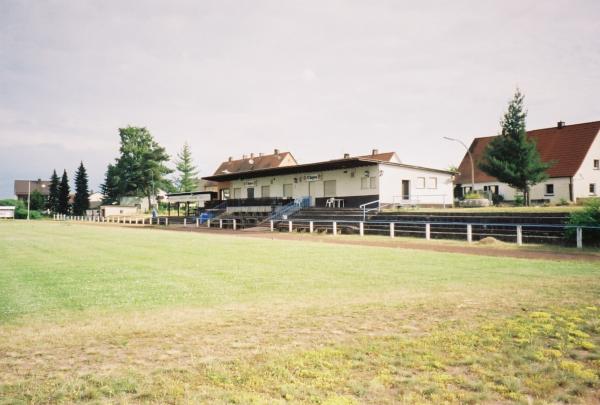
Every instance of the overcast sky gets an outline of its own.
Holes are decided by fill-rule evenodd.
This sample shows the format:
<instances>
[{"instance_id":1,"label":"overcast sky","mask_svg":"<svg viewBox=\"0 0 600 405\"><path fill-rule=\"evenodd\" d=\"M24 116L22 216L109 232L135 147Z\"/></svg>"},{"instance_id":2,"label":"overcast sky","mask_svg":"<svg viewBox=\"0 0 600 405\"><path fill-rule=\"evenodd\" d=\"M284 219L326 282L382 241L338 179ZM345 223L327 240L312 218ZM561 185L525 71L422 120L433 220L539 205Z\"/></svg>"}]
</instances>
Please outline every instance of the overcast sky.
<instances>
[{"instance_id":1,"label":"overcast sky","mask_svg":"<svg viewBox=\"0 0 600 405\"><path fill-rule=\"evenodd\" d=\"M13 179L48 178L53 168L73 174L81 159L88 168L92 189L98 189L106 167L118 154L118 128L129 125L146 126L173 157L187 139L202 176L212 174L218 163L230 156L271 151L275 148L292 152L301 163L342 157L343 153L364 154L374 148L397 151L403 162L440 168L459 163L464 153L460 145L442 140L442 136L458 137L469 143L473 137L496 134L503 112L517 85L526 95L529 129L553 126L559 119L570 123L600 120L600 1L284 1L44 1L0 0L0 198L13 195Z\"/></svg>"}]
</instances>

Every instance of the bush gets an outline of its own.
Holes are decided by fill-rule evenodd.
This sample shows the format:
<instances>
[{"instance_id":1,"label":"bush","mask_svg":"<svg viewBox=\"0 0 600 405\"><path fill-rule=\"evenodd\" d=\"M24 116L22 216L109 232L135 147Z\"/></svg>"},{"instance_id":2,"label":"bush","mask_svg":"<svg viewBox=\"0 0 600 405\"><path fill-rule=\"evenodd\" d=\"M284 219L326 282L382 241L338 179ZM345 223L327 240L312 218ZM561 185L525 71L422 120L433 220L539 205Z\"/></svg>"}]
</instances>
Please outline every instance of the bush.
<instances>
[{"instance_id":1,"label":"bush","mask_svg":"<svg viewBox=\"0 0 600 405\"><path fill-rule=\"evenodd\" d=\"M26 203L20 200L10 199L4 199L0 201L0 206L16 206L15 213L15 219L27 219L27 208ZM30 213L30 219L39 219L43 216L39 211L31 210Z\"/></svg>"},{"instance_id":2,"label":"bush","mask_svg":"<svg viewBox=\"0 0 600 405\"><path fill-rule=\"evenodd\" d=\"M492 201L494 205L498 205L504 202L504 198L502 195L498 194L493 194L492 197Z\"/></svg>"},{"instance_id":3,"label":"bush","mask_svg":"<svg viewBox=\"0 0 600 405\"><path fill-rule=\"evenodd\" d=\"M517 206L524 206L525 202L524 197L521 195L517 195L515 196L514 205Z\"/></svg>"},{"instance_id":4,"label":"bush","mask_svg":"<svg viewBox=\"0 0 600 405\"><path fill-rule=\"evenodd\" d=\"M595 198L586 200L584 210L572 212L570 215L568 223L570 225L583 226L589 226L600 227L600 198ZM600 229L585 229L583 232L584 239L587 244L600 245ZM575 239L576 235L576 228L567 228L566 235L567 239L571 241Z\"/></svg>"},{"instance_id":5,"label":"bush","mask_svg":"<svg viewBox=\"0 0 600 405\"><path fill-rule=\"evenodd\" d=\"M468 192L464 197L464 199L477 199L484 198L477 192Z\"/></svg>"},{"instance_id":6,"label":"bush","mask_svg":"<svg viewBox=\"0 0 600 405\"><path fill-rule=\"evenodd\" d=\"M569 201L563 198L562 197L556 205L559 206L566 206L570 205Z\"/></svg>"}]
</instances>

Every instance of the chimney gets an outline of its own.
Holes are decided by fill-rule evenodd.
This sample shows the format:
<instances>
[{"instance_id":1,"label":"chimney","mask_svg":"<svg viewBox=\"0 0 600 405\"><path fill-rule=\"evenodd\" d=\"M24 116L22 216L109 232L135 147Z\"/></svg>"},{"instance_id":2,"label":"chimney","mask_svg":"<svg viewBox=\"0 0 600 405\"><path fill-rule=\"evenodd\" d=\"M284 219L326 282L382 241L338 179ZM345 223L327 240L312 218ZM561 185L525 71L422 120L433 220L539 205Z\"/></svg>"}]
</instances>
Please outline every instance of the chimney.
<instances>
[{"instance_id":1,"label":"chimney","mask_svg":"<svg viewBox=\"0 0 600 405\"><path fill-rule=\"evenodd\" d=\"M228 159L229 162L232 162L233 158L231 155Z\"/></svg>"},{"instance_id":2,"label":"chimney","mask_svg":"<svg viewBox=\"0 0 600 405\"><path fill-rule=\"evenodd\" d=\"M247 159L247 155L243 154L245 155L242 155L242 158L243 160Z\"/></svg>"},{"instance_id":3,"label":"chimney","mask_svg":"<svg viewBox=\"0 0 600 405\"><path fill-rule=\"evenodd\" d=\"M260 152L259 155L259 157L263 157L264 155L264 153Z\"/></svg>"},{"instance_id":4,"label":"chimney","mask_svg":"<svg viewBox=\"0 0 600 405\"><path fill-rule=\"evenodd\" d=\"M254 153L250 153L250 158L254 158Z\"/></svg>"},{"instance_id":5,"label":"chimney","mask_svg":"<svg viewBox=\"0 0 600 405\"><path fill-rule=\"evenodd\" d=\"M564 127L565 127L565 123L564 121L561 121L557 122L557 128L560 129Z\"/></svg>"},{"instance_id":6,"label":"chimney","mask_svg":"<svg viewBox=\"0 0 600 405\"><path fill-rule=\"evenodd\" d=\"M348 153L344 153L343 158L346 159L350 158L350 154Z\"/></svg>"},{"instance_id":7,"label":"chimney","mask_svg":"<svg viewBox=\"0 0 600 405\"><path fill-rule=\"evenodd\" d=\"M274 155L278 155L280 151L278 150L280 149L274 149Z\"/></svg>"},{"instance_id":8,"label":"chimney","mask_svg":"<svg viewBox=\"0 0 600 405\"><path fill-rule=\"evenodd\" d=\"M372 156L379 154L379 153L378 149L372 149Z\"/></svg>"}]
</instances>

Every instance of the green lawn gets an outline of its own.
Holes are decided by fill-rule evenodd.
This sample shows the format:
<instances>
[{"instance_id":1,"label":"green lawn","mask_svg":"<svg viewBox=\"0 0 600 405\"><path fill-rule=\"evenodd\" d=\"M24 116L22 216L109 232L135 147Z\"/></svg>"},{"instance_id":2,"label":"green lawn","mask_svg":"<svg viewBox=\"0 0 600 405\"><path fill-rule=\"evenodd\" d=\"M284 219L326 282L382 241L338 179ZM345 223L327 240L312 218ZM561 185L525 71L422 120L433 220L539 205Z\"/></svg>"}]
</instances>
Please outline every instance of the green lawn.
<instances>
[{"instance_id":1,"label":"green lawn","mask_svg":"<svg viewBox=\"0 0 600 405\"><path fill-rule=\"evenodd\" d=\"M599 402L600 365L600 267L597 262L550 262L293 241L285 241L66 223L16 221L0 223L0 403L112 402L123 403L229 403L456 403Z\"/></svg>"}]
</instances>

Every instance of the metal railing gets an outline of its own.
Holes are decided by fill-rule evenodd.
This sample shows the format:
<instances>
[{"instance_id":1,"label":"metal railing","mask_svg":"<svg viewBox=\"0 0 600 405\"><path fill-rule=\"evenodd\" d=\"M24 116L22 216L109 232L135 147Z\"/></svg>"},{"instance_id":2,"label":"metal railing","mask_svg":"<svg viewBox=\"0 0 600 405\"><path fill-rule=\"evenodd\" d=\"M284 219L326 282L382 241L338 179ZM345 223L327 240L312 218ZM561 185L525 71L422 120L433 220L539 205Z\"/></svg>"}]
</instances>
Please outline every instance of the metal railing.
<instances>
[{"instance_id":1,"label":"metal railing","mask_svg":"<svg viewBox=\"0 0 600 405\"><path fill-rule=\"evenodd\" d=\"M380 207L380 200L375 200L358 206L363 210L363 221L366 221L366 216L367 212L376 211L380 212L379 211ZM373 208L367 209L368 205L369 206L375 204L377 204L377 208Z\"/></svg>"}]
</instances>

